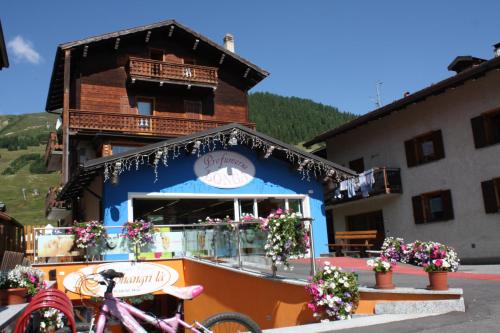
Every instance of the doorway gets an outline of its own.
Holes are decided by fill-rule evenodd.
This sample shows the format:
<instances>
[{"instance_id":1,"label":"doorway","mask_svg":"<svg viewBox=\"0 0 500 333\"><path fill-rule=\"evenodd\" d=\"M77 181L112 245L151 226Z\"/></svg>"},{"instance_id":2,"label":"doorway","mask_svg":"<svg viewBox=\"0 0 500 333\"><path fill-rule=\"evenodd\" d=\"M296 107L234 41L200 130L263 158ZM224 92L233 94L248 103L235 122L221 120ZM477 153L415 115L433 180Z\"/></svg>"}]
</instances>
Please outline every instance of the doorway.
<instances>
[{"instance_id":1,"label":"doorway","mask_svg":"<svg viewBox=\"0 0 500 333\"><path fill-rule=\"evenodd\" d=\"M358 231L373 230L377 230L377 238L373 241L375 249L380 249L382 245L385 238L385 231L384 227L383 214L382 210L377 211L369 212L366 213L348 216L346 215L347 231Z\"/></svg>"}]
</instances>

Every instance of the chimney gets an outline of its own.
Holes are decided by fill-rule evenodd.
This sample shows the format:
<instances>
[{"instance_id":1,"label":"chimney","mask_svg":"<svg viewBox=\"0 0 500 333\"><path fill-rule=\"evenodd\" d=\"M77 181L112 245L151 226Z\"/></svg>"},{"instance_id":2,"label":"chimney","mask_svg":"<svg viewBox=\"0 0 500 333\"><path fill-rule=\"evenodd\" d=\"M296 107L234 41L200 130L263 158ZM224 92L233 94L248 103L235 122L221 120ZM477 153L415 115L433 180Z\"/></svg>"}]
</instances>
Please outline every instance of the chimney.
<instances>
[{"instance_id":1,"label":"chimney","mask_svg":"<svg viewBox=\"0 0 500 333\"><path fill-rule=\"evenodd\" d=\"M493 45L494 49L494 57L499 57L500 55L500 43L496 43L498 44Z\"/></svg>"},{"instance_id":2,"label":"chimney","mask_svg":"<svg viewBox=\"0 0 500 333\"><path fill-rule=\"evenodd\" d=\"M479 65L485 62L487 60L479 58L470 56L457 56L448 67L448 70L453 71L454 71L458 74L464 71Z\"/></svg>"},{"instance_id":3,"label":"chimney","mask_svg":"<svg viewBox=\"0 0 500 333\"><path fill-rule=\"evenodd\" d=\"M232 34L226 33L223 40L224 44L224 46L228 51L235 52L234 37Z\"/></svg>"}]
</instances>

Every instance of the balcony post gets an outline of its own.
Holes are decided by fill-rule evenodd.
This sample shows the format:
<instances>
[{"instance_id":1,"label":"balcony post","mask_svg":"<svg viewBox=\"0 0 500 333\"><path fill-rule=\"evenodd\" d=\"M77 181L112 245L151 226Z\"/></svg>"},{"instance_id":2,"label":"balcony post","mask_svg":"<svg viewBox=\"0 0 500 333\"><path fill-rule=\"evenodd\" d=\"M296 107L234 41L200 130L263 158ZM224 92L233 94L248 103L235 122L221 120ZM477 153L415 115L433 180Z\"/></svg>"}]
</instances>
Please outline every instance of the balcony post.
<instances>
[{"instance_id":1,"label":"balcony post","mask_svg":"<svg viewBox=\"0 0 500 333\"><path fill-rule=\"evenodd\" d=\"M70 82L71 54L71 50L66 50L64 58L64 75L63 84L64 88L63 99L63 112L62 116L63 120L62 132L63 138L63 148L62 167L61 180L63 184L67 183L69 179L69 118L70 96Z\"/></svg>"}]
</instances>

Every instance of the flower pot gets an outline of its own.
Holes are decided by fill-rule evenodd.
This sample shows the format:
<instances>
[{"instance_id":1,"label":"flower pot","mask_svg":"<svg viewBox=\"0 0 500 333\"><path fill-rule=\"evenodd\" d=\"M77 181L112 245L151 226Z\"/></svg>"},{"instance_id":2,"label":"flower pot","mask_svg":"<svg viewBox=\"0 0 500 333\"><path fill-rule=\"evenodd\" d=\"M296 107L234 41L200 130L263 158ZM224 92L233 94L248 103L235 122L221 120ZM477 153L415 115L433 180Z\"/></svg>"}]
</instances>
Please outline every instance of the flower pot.
<instances>
[{"instance_id":1,"label":"flower pot","mask_svg":"<svg viewBox=\"0 0 500 333\"><path fill-rule=\"evenodd\" d=\"M444 271L434 271L432 272L428 272L429 280L430 284L427 288L431 290L448 290L448 272Z\"/></svg>"},{"instance_id":2,"label":"flower pot","mask_svg":"<svg viewBox=\"0 0 500 333\"><path fill-rule=\"evenodd\" d=\"M27 289L25 288L13 288L9 289L0 289L0 305L6 305L19 304L26 303L27 301L27 297L26 292L27 294Z\"/></svg>"},{"instance_id":3,"label":"flower pot","mask_svg":"<svg viewBox=\"0 0 500 333\"><path fill-rule=\"evenodd\" d=\"M393 289L396 287L395 286L392 282L392 271L387 271L389 272L375 272L376 285L375 286L376 289Z\"/></svg>"}]
</instances>

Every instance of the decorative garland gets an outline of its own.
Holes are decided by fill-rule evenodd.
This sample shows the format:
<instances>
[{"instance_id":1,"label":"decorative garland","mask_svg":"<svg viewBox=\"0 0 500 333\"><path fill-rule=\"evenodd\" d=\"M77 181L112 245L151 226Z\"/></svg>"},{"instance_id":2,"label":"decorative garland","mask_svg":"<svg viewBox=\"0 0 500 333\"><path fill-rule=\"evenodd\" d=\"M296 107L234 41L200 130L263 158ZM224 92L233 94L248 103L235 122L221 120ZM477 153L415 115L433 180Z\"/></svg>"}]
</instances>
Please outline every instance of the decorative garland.
<instances>
[{"instance_id":1,"label":"decorative garland","mask_svg":"<svg viewBox=\"0 0 500 333\"><path fill-rule=\"evenodd\" d=\"M330 166L323 162L313 160L301 154L287 148L272 143L259 137L236 128L232 128L227 130L208 135L158 147L151 151L138 153L134 155L121 158L104 164L104 181L115 180L124 172L132 169L139 170L140 166L152 161L155 178L154 182L158 181L158 167L161 162L167 168L169 160L174 160L184 153L200 156L205 153L213 151L219 148L228 149L228 146L235 146L239 144L244 144L248 146L252 149L259 149L265 153L264 157L268 158L276 151L281 151L285 152L287 160L293 164L297 165L297 171L302 174L302 179L310 180L311 174L317 177L322 174L331 179L338 182L348 178L348 176L339 172Z\"/></svg>"}]
</instances>

